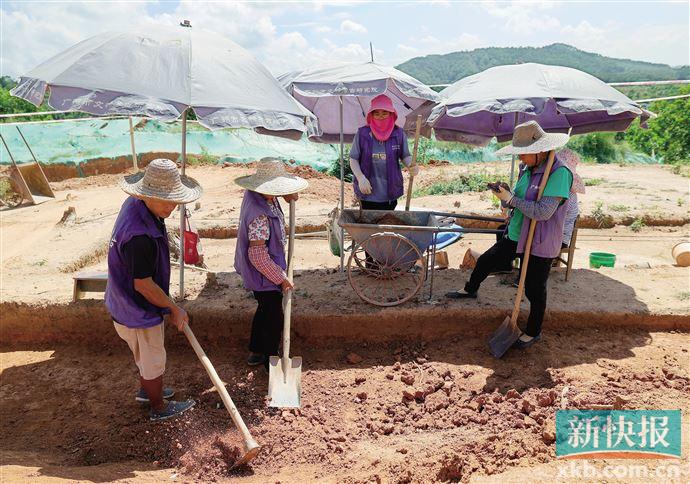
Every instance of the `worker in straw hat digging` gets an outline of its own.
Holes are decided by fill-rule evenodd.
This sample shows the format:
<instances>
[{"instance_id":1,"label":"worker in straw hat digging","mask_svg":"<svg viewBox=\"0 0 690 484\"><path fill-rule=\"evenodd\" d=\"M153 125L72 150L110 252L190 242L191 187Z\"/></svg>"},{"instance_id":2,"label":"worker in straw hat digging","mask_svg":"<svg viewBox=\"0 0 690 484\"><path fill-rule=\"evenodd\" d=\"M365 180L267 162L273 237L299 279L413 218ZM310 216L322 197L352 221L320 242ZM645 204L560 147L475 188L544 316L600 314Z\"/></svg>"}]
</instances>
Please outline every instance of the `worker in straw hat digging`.
<instances>
[{"instance_id":1,"label":"worker in straw hat digging","mask_svg":"<svg viewBox=\"0 0 690 484\"><path fill-rule=\"evenodd\" d=\"M526 328L514 345L518 348L526 348L540 340L547 299L547 281L553 259L558 256L561 248L566 211L564 201L569 198L574 175L557 154L541 199L537 201L540 183L545 171L549 152L565 145L570 137L566 134L546 133L535 120L516 126L511 144L497 151L497 155L517 154L525 167L512 192L502 187L492 192L506 205L514 210L504 236L478 259L475 267L463 290L455 291L445 294L450 298L476 298L479 287L489 274L509 265L516 255L524 253L530 225L529 218L537 221L528 264L525 282L525 293L530 303L530 311Z\"/></svg>"},{"instance_id":2,"label":"worker in straw hat digging","mask_svg":"<svg viewBox=\"0 0 690 484\"><path fill-rule=\"evenodd\" d=\"M119 185L129 196L122 205L113 230L108 250L108 281L105 296L105 304L112 317L117 334L129 345L140 374L140 389L136 395L136 401L150 403L150 420L164 420L178 415L195 405L192 400L178 402L169 400L175 395L171 389L163 388L163 377L166 361L166 352L164 346L164 315L180 332L189 321L187 313L169 297L170 265L168 241L164 219L170 216L179 204L192 202L201 196L202 189L194 179L180 175L175 163L166 159L155 159L148 165L145 172L125 177Z\"/></svg>"},{"instance_id":3,"label":"worker in straw hat digging","mask_svg":"<svg viewBox=\"0 0 690 484\"><path fill-rule=\"evenodd\" d=\"M286 202L297 201L299 192L308 186L307 180L288 174L282 161L271 158L264 158L258 162L256 172L252 175L236 178L235 183L246 189L241 206L234 265L237 272L242 278L245 288L253 292L258 304L253 320L250 338L248 364L252 366L262 364L268 369L269 356L278 354L283 322L283 293L294 288L286 274L287 264L285 250L286 237L284 216L278 200L281 196Z\"/></svg>"}]
</instances>

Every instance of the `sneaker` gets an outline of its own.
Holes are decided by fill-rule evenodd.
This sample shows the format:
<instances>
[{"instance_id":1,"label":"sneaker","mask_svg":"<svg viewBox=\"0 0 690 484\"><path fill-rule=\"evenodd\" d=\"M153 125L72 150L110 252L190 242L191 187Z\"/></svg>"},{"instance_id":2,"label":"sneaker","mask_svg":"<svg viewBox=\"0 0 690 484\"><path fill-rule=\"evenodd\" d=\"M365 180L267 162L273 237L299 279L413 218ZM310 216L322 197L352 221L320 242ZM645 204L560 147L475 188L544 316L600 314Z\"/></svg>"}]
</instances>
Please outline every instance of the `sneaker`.
<instances>
[{"instance_id":1,"label":"sneaker","mask_svg":"<svg viewBox=\"0 0 690 484\"><path fill-rule=\"evenodd\" d=\"M135 400L140 403L149 403L149 399L148 396L143 388L140 388L135 397ZM172 398L175 394L174 390L170 388L163 388L163 399L168 400Z\"/></svg>"},{"instance_id":2,"label":"sneaker","mask_svg":"<svg viewBox=\"0 0 690 484\"><path fill-rule=\"evenodd\" d=\"M194 406L195 404L194 400L187 400L182 402L172 401L167 402L166 407L160 412L150 411L150 421L160 421L176 417L180 415Z\"/></svg>"},{"instance_id":3,"label":"sneaker","mask_svg":"<svg viewBox=\"0 0 690 484\"><path fill-rule=\"evenodd\" d=\"M517 349L524 349L528 348L537 342L541 340L541 333L529 340L528 342L521 341L518 337L518 340L514 343L513 347ZM522 333L521 336L524 334L526 333Z\"/></svg>"},{"instance_id":4,"label":"sneaker","mask_svg":"<svg viewBox=\"0 0 690 484\"><path fill-rule=\"evenodd\" d=\"M266 358L265 355L257 353L250 353L250 354L247 360L247 364L250 366L257 366L265 362Z\"/></svg>"},{"instance_id":5,"label":"sneaker","mask_svg":"<svg viewBox=\"0 0 690 484\"><path fill-rule=\"evenodd\" d=\"M476 299L477 297L477 293L475 292L471 293L464 290L457 290L459 291L454 291L446 293L445 296L447 298L456 299L460 299L469 298Z\"/></svg>"}]
</instances>

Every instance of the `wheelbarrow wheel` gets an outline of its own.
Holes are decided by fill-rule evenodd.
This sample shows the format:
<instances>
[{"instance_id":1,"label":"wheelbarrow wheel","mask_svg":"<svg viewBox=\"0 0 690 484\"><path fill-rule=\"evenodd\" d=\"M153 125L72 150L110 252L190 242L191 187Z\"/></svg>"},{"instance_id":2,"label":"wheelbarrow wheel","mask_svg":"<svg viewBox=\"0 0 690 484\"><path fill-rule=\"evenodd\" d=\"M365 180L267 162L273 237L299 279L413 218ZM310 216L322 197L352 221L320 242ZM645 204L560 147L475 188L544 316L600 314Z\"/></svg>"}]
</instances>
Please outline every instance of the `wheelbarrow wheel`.
<instances>
[{"instance_id":1,"label":"wheelbarrow wheel","mask_svg":"<svg viewBox=\"0 0 690 484\"><path fill-rule=\"evenodd\" d=\"M373 305L385 307L399 305L413 298L420 291L426 277L426 267L414 264L423 257L418 248L407 238L399 234L391 233L376 233L354 246L347 265L348 279L352 288L361 299Z\"/></svg>"},{"instance_id":2,"label":"wheelbarrow wheel","mask_svg":"<svg viewBox=\"0 0 690 484\"><path fill-rule=\"evenodd\" d=\"M17 183L9 176L0 176L0 204L4 205L10 208L13 208L21 204L23 200L23 195Z\"/></svg>"}]
</instances>

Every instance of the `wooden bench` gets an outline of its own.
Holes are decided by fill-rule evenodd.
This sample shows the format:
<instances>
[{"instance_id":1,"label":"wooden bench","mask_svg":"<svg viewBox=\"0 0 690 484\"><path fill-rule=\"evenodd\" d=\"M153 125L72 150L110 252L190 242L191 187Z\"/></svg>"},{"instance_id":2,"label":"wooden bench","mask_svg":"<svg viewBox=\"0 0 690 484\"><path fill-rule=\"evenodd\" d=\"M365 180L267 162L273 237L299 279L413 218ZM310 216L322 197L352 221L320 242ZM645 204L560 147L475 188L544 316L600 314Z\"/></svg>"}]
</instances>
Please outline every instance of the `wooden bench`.
<instances>
[{"instance_id":1,"label":"wooden bench","mask_svg":"<svg viewBox=\"0 0 690 484\"><path fill-rule=\"evenodd\" d=\"M85 293L101 293L105 292L108 276L107 271L92 271L90 272L81 272L73 276L74 283L73 290L73 303L81 299L85 299Z\"/></svg>"}]
</instances>

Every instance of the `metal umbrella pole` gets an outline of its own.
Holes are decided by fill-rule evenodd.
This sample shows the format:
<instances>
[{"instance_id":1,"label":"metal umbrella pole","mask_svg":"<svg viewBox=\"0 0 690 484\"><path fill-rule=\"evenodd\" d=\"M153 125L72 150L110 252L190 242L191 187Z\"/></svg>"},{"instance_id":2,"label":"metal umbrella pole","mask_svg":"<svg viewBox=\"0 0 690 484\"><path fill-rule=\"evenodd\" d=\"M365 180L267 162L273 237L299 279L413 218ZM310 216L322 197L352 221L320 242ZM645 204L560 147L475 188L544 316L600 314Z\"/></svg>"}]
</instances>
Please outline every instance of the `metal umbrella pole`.
<instances>
[{"instance_id":1,"label":"metal umbrella pole","mask_svg":"<svg viewBox=\"0 0 690 484\"><path fill-rule=\"evenodd\" d=\"M341 214L344 209L344 135L343 112L343 97L339 95L339 101L340 139L340 176L341 180L340 189L340 208ZM343 272L344 268L344 229L340 226L340 271Z\"/></svg>"},{"instance_id":2,"label":"metal umbrella pole","mask_svg":"<svg viewBox=\"0 0 690 484\"><path fill-rule=\"evenodd\" d=\"M184 242L185 220L185 204L180 204L180 234L179 232L180 248L179 287L179 299L184 301L184 256L185 252ZM181 175L185 176L186 160L186 145L187 117L187 109L185 109L182 114L182 125L181 162Z\"/></svg>"},{"instance_id":3,"label":"metal umbrella pole","mask_svg":"<svg viewBox=\"0 0 690 484\"><path fill-rule=\"evenodd\" d=\"M511 155L511 167L510 178L510 182L509 186L513 189L515 165L515 154ZM514 114L514 122L513 133L515 130L516 125L517 127L518 121L518 113L517 110Z\"/></svg>"}]
</instances>

